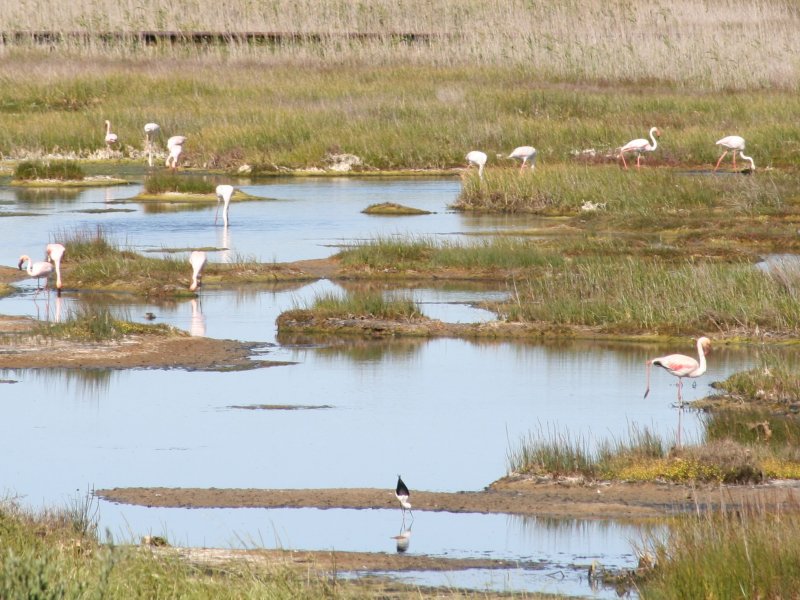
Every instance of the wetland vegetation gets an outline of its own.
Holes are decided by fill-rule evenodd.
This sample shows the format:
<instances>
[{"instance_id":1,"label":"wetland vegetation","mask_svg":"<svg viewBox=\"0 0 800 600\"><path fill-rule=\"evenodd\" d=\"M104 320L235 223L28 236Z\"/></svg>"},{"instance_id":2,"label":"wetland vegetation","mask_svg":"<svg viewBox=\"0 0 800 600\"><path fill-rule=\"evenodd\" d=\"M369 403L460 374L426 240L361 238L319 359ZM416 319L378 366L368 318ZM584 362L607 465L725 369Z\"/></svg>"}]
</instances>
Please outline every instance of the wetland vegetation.
<instances>
[{"instance_id":1,"label":"wetland vegetation","mask_svg":"<svg viewBox=\"0 0 800 600\"><path fill-rule=\"evenodd\" d=\"M639 4L595 1L537 5L521 0L326 2L274 0L266 3L192 1L190 9L147 0L132 4L101 0L54 4L41 0L7 7L0 16L0 30L23 32L0 47L0 148L7 159L52 158L18 165L16 179L81 179L80 167L72 160L101 158L104 119L111 119L122 144L120 156L141 160L142 124L155 119L167 134L187 134L186 159L191 166L266 175L325 168L331 155L350 153L361 159L360 173L464 168L466 151L482 148L490 157L483 178L465 173L457 210L539 214L552 220L523 239L501 237L474 243L436 243L427 239L375 240L344 251L333 261L337 276L366 279L409 278L492 279L512 292L511 300L491 306L508 322L535 323L618 336L707 334L742 342L800 339L800 271L791 266L761 271L753 265L763 253L800 251L799 70L787 57L800 55L800 14L791 2L714 0L702 6L688 0ZM800 477L797 375L784 365L769 363L720 383L721 395L707 399L706 439L678 451L645 429L589 452L584 441L562 433L534 434L509 455L509 469L520 473L684 482L753 482L768 477ZM364 589L280 569L266 573L247 567L201 568L142 549L99 543L85 508L31 517L9 503L0 510L5 551L0 560L0 596L12 598L39 591L61 597L240 597L249 595L358 597ZM656 566L641 584L641 597L791 597L798 585L797 510L791 505L786 511L704 514L676 519L666 540L651 542ZM115 246L99 233L61 236L69 249L64 266L74 289L131 289L148 294L187 294L190 271L185 260L147 258ZM378 292L319 297L305 312L318 317L417 319L419 311L411 300L388 301ZM296 268L239 261L231 265L207 264L204 283L310 277ZM686 172L709 171L719 155L713 141L733 132L744 135L757 166L755 174ZM130 332L106 313L88 312L47 330L51 336L112 337ZM639 171L619 169L615 150L653 125L662 128L661 144ZM222 29L229 43L146 44L139 33L145 30L185 32ZM505 156L514 146L533 142L540 151L537 169L519 174ZM148 193L186 192L191 179L158 174L148 178ZM289 32L265 44L232 35L248 31ZM63 32L42 48L31 31Z\"/></svg>"}]
</instances>

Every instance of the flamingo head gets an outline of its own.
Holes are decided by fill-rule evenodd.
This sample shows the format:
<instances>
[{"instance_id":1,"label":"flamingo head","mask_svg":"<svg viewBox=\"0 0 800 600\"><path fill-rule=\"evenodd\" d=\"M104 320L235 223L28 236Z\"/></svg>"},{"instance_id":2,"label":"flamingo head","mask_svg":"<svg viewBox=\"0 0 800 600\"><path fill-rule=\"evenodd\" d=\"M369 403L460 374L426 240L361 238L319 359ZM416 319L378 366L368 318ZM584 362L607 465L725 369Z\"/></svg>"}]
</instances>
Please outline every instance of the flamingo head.
<instances>
[{"instance_id":1,"label":"flamingo head","mask_svg":"<svg viewBox=\"0 0 800 600\"><path fill-rule=\"evenodd\" d=\"M19 260L18 267L19 271L23 269L23 265L26 261L30 261L30 258L26 255L22 255Z\"/></svg>"},{"instance_id":2,"label":"flamingo head","mask_svg":"<svg viewBox=\"0 0 800 600\"><path fill-rule=\"evenodd\" d=\"M656 137L660 137L661 133L660 129L659 129L656 127L654 127L652 131L653 135Z\"/></svg>"},{"instance_id":3,"label":"flamingo head","mask_svg":"<svg viewBox=\"0 0 800 600\"><path fill-rule=\"evenodd\" d=\"M711 340L707 337L701 337L698 341L700 347L704 355L708 354L712 351Z\"/></svg>"}]
</instances>

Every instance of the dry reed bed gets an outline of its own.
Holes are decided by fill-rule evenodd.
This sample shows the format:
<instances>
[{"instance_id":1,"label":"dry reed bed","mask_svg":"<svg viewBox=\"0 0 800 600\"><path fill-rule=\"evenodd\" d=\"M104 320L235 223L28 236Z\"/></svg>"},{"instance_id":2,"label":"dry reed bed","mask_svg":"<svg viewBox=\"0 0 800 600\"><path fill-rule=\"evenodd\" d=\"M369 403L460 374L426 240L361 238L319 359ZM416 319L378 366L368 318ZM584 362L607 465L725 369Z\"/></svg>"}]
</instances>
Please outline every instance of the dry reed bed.
<instances>
[{"instance_id":1,"label":"dry reed bed","mask_svg":"<svg viewBox=\"0 0 800 600\"><path fill-rule=\"evenodd\" d=\"M253 31L322 34L321 41L309 44L229 45L176 50L178 55L204 54L227 60L276 62L401 64L456 65L518 65L526 76L597 82L662 81L711 89L796 88L800 79L798 64L790 58L800 54L800 11L795 3L784 0L759 0L748 3L732 0L713 0L700 4L690 0L662 1L633 4L621 0L553 3L533 3L522 0L467 0L455 3L447 0L342 0L319 3L312 0L275 0L260 2L237 0L223 4L204 0L193 0L172 4L154 0L82 0L66 3L49 0L26 0L6 6L0 15L1 31L135 32L144 30L238 32ZM98 39L66 45L78 53L126 56L132 51L140 55L163 56L165 47L144 48L132 38L130 43L105 43ZM438 35L421 43L397 43L390 35L400 32ZM344 33L387 34L385 38L354 42L341 38ZM12 44L1 51L8 56L15 52Z\"/></svg>"}]
</instances>

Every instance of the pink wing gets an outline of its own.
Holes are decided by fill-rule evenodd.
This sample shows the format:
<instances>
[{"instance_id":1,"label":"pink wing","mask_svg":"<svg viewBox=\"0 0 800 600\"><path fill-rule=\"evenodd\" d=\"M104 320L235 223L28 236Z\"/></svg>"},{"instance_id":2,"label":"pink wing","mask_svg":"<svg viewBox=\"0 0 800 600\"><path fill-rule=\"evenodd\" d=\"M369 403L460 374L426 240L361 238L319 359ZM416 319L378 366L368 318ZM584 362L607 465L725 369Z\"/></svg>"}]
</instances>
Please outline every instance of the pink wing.
<instances>
[{"instance_id":1,"label":"pink wing","mask_svg":"<svg viewBox=\"0 0 800 600\"><path fill-rule=\"evenodd\" d=\"M674 354L654 359L652 363L664 368L674 375L679 377L683 377L688 375L700 367L697 360L691 357L679 354Z\"/></svg>"}]
</instances>

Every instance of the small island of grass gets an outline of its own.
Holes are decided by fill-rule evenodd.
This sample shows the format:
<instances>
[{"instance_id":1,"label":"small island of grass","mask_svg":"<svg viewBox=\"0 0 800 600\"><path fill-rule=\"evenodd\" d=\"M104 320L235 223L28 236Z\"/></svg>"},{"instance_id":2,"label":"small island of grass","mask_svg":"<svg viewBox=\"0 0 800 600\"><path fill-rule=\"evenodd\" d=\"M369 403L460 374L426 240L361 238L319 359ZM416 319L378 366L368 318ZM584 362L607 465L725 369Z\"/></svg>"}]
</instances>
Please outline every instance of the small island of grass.
<instances>
[{"instance_id":1,"label":"small island of grass","mask_svg":"<svg viewBox=\"0 0 800 600\"><path fill-rule=\"evenodd\" d=\"M173 173L158 173L145 178L142 192L131 199L138 202L191 202L212 203L217 202L216 189L216 183L203 177L182 175ZM236 189L230 201L259 200L266 200L263 198L251 195Z\"/></svg>"},{"instance_id":2,"label":"small island of grass","mask_svg":"<svg viewBox=\"0 0 800 600\"><path fill-rule=\"evenodd\" d=\"M36 187L86 187L128 184L127 180L106 176L87 176L82 168L76 161L68 160L52 160L46 161L33 160L20 162L15 169L11 186Z\"/></svg>"},{"instance_id":3,"label":"small island of grass","mask_svg":"<svg viewBox=\"0 0 800 600\"><path fill-rule=\"evenodd\" d=\"M384 203L370 205L361 212L365 214L374 215L400 216L413 215L424 215L431 214L431 212L424 210L406 206L396 203L386 202Z\"/></svg>"}]
</instances>

